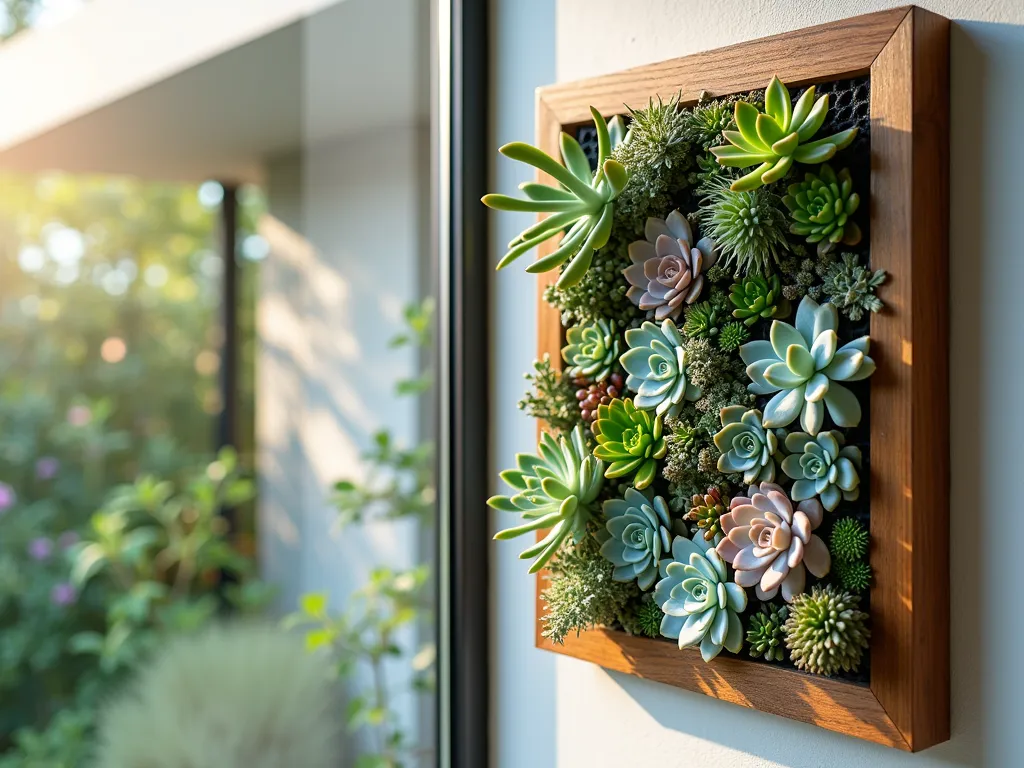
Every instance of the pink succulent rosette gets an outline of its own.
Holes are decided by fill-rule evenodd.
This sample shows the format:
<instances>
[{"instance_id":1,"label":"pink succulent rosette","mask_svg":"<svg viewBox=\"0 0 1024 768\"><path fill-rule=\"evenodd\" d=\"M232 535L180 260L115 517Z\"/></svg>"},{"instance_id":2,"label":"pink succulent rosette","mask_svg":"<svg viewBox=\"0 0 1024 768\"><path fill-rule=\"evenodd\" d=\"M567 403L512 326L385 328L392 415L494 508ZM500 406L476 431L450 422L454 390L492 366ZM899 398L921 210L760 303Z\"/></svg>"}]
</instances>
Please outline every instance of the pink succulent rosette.
<instances>
[{"instance_id":1,"label":"pink succulent rosette","mask_svg":"<svg viewBox=\"0 0 1024 768\"><path fill-rule=\"evenodd\" d=\"M783 598L789 602L804 591L807 571L820 578L830 572L831 558L827 547L820 537L812 533L823 522L822 504L815 498L802 501L795 507L782 488L774 483L765 482L750 486L747 497L733 497L729 511L721 517L722 538L715 550L736 569L735 582L743 587L756 586L756 594L761 601L774 598L781 588Z\"/></svg>"},{"instance_id":2,"label":"pink succulent rosette","mask_svg":"<svg viewBox=\"0 0 1024 768\"><path fill-rule=\"evenodd\" d=\"M628 249L631 265L622 272L631 285L626 295L642 310L653 312L655 320L678 319L684 306L698 300L704 285L704 271L714 264L717 256L713 241L709 238L702 238L694 247L692 230L687 219L674 209L666 219L648 218L645 227L645 239L631 243Z\"/></svg>"}]
</instances>

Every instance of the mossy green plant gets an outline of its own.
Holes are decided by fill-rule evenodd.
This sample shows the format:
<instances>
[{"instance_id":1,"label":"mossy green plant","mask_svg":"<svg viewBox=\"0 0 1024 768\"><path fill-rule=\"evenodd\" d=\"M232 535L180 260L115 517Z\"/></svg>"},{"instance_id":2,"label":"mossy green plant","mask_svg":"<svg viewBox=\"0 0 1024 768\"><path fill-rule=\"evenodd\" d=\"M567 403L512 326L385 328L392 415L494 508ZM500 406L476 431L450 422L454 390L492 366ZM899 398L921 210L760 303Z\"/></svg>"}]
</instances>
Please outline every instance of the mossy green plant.
<instances>
[{"instance_id":1,"label":"mossy green plant","mask_svg":"<svg viewBox=\"0 0 1024 768\"><path fill-rule=\"evenodd\" d=\"M871 566L862 560L858 561L837 563L835 567L835 574L843 588L854 594L861 594L869 588L873 578L873 572Z\"/></svg>"},{"instance_id":2,"label":"mossy green plant","mask_svg":"<svg viewBox=\"0 0 1024 768\"><path fill-rule=\"evenodd\" d=\"M736 350L750 338L750 332L745 324L738 322L731 322L722 327L718 337L718 344L720 349L728 352Z\"/></svg>"},{"instance_id":3,"label":"mossy green plant","mask_svg":"<svg viewBox=\"0 0 1024 768\"><path fill-rule=\"evenodd\" d=\"M659 638L661 624L664 618L664 614L661 609L653 599L643 600L636 609L633 623L635 632L649 638Z\"/></svg>"},{"instance_id":4,"label":"mossy green plant","mask_svg":"<svg viewBox=\"0 0 1024 768\"><path fill-rule=\"evenodd\" d=\"M862 559L866 555L869 542L869 533L862 524L853 518L844 518L839 520L834 524L830 540L830 550L834 559L838 562L849 563Z\"/></svg>"},{"instance_id":5,"label":"mossy green plant","mask_svg":"<svg viewBox=\"0 0 1024 768\"><path fill-rule=\"evenodd\" d=\"M857 135L858 129L852 128L818 140L811 140L825 122L830 99L827 94L815 100L816 91L813 85L793 105L787 87L775 75L766 89L764 113L748 102L736 102L734 114L737 130L727 130L722 133L728 143L710 149L721 165L736 168L757 167L731 184L734 191L751 190L783 179L795 162L810 164L822 163L832 158L838 150L847 147Z\"/></svg>"},{"instance_id":6,"label":"mossy green plant","mask_svg":"<svg viewBox=\"0 0 1024 768\"><path fill-rule=\"evenodd\" d=\"M837 308L855 322L862 320L866 312L877 312L883 308L883 302L875 293L877 288L885 282L887 276L884 270L873 270L859 264L857 255L850 253L842 253L840 259L827 267L824 274L822 291Z\"/></svg>"},{"instance_id":7,"label":"mossy green plant","mask_svg":"<svg viewBox=\"0 0 1024 768\"><path fill-rule=\"evenodd\" d=\"M688 338L709 339L716 337L725 323L727 315L723 312L711 301L704 301L685 308L683 331Z\"/></svg>"},{"instance_id":8,"label":"mossy green plant","mask_svg":"<svg viewBox=\"0 0 1024 768\"><path fill-rule=\"evenodd\" d=\"M498 540L506 540L539 530L549 529L545 536L520 554L520 559L535 559L529 570L532 574L541 570L569 537L578 542L586 535L587 526L597 509L597 502L603 483L604 463L588 451L582 427L577 425L568 437L557 439L547 432L541 436L537 454L517 454L517 469L503 471L500 476L515 492L510 496L493 495L486 503L495 510L519 513L526 521L523 525L501 531L493 537Z\"/></svg>"},{"instance_id":9,"label":"mossy green plant","mask_svg":"<svg viewBox=\"0 0 1024 768\"><path fill-rule=\"evenodd\" d=\"M592 431L598 444L594 451L594 457L608 463L604 476L611 479L632 476L634 488L643 489L650 485L656 476L658 460L664 457L667 449L663 431L662 417L646 410L638 409L632 399L613 399L609 405L598 405L598 415L592 426Z\"/></svg>"},{"instance_id":10,"label":"mossy green plant","mask_svg":"<svg viewBox=\"0 0 1024 768\"><path fill-rule=\"evenodd\" d=\"M624 133L619 120L610 133L608 123L596 109L591 108L598 135L598 168L592 173L589 162L577 140L563 132L560 137L560 148L564 165L536 147L520 142L507 144L498 150L507 157L528 164L553 177L558 184L553 186L534 182L520 184L526 199L499 194L486 194L481 201L494 210L552 214L525 230L509 244L509 249L497 266L501 269L542 243L568 229L555 251L532 263L526 270L533 273L547 272L568 263L562 271L557 284L562 288L578 284L590 267L596 250L606 245L612 232L614 201L628 181L628 172L622 164L610 158L614 136L622 140Z\"/></svg>"}]
</instances>

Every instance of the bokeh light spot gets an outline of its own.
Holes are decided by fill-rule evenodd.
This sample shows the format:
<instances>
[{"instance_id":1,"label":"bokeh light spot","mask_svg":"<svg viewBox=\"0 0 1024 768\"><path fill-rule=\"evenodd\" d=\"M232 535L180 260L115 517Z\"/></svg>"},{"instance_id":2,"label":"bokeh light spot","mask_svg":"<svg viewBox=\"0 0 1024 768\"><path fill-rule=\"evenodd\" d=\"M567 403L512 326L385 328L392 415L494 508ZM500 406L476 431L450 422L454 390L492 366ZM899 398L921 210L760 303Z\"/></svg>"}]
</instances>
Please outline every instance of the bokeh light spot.
<instances>
[{"instance_id":1,"label":"bokeh light spot","mask_svg":"<svg viewBox=\"0 0 1024 768\"><path fill-rule=\"evenodd\" d=\"M127 351L127 347L125 341L119 337L109 337L103 341L100 350L100 354L103 360L108 363L116 363L120 362L125 358Z\"/></svg>"}]
</instances>

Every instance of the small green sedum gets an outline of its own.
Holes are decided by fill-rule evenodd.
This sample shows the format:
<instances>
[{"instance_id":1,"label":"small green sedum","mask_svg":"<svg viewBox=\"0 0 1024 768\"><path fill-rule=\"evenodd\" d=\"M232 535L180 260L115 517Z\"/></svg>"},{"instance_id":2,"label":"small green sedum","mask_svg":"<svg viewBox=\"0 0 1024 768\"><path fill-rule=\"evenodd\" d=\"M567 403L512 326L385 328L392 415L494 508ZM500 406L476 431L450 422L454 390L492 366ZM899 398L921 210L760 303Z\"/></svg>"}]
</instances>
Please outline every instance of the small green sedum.
<instances>
[{"instance_id":1,"label":"small green sedum","mask_svg":"<svg viewBox=\"0 0 1024 768\"><path fill-rule=\"evenodd\" d=\"M730 143L710 149L722 166L740 168L758 165L754 170L732 183L733 191L751 190L783 179L794 163L817 164L831 159L839 149L847 147L857 135L858 129L854 128L814 141L810 141L824 123L830 101L827 94L815 100L815 87L811 86L793 105L787 87L775 75L766 90L764 114L749 102L740 101L735 104L734 118L738 130L723 130L723 136Z\"/></svg>"},{"instance_id":2,"label":"small green sedum","mask_svg":"<svg viewBox=\"0 0 1024 768\"><path fill-rule=\"evenodd\" d=\"M700 532L691 539L676 535L672 543L671 558L664 559L660 566L661 579L655 586L654 599L665 615L661 627L661 635L677 640L679 648L698 647L705 662L710 662L724 649L737 654L742 646L744 632L738 615L746 609L747 597L745 590L728 580L726 564Z\"/></svg>"},{"instance_id":3,"label":"small green sedum","mask_svg":"<svg viewBox=\"0 0 1024 768\"><path fill-rule=\"evenodd\" d=\"M859 496L861 453L858 447L844 445L845 439L839 431L825 431L813 436L803 432L793 432L786 436L785 447L789 454L782 462L782 470L794 481L791 491L791 498L795 501L802 501L818 495L827 510L832 511L843 501L855 501Z\"/></svg>"},{"instance_id":4,"label":"small green sedum","mask_svg":"<svg viewBox=\"0 0 1024 768\"><path fill-rule=\"evenodd\" d=\"M619 355L620 343L614 321L600 319L594 322L569 328L566 333L567 344L561 351L563 359L570 367L568 373L574 377L583 377L594 382L603 381L611 374Z\"/></svg>"},{"instance_id":5,"label":"small green sedum","mask_svg":"<svg viewBox=\"0 0 1024 768\"><path fill-rule=\"evenodd\" d=\"M808 172L804 181L790 185L783 200L793 220L790 230L793 234L805 236L808 243L817 245L818 253L827 253L839 243L850 246L858 244L862 236L860 228L851 218L859 207L860 197L853 190L852 180L848 169L842 169L838 176L826 162L818 173Z\"/></svg>"},{"instance_id":6,"label":"small green sedum","mask_svg":"<svg viewBox=\"0 0 1024 768\"><path fill-rule=\"evenodd\" d=\"M637 408L632 400L615 398L607 405L599 405L597 411L598 415L592 426L592 431L598 444L594 451L594 457L609 463L604 476L611 479L633 475L633 486L638 489L646 488L654 480L657 470L657 461L665 456L667 449L661 416Z\"/></svg>"},{"instance_id":7,"label":"small green sedum","mask_svg":"<svg viewBox=\"0 0 1024 768\"><path fill-rule=\"evenodd\" d=\"M642 493L632 488L627 488L623 499L611 499L604 502L603 509L606 520L606 530L610 537L602 545L601 552L614 567L612 575L614 580L621 582L636 581L641 590L648 591L658 577L658 565L663 556L669 554L671 521L668 505L662 497L656 495L651 501Z\"/></svg>"},{"instance_id":8,"label":"small green sedum","mask_svg":"<svg viewBox=\"0 0 1024 768\"><path fill-rule=\"evenodd\" d=\"M526 163L553 177L558 184L553 186L532 182L520 184L526 199L499 194L486 194L481 201L490 208L501 211L547 213L551 215L530 227L509 243L508 250L496 268L503 268L530 250L567 229L557 248L526 268L529 273L547 272L568 262L557 283L558 289L577 285L589 269L596 250L606 245L611 235L613 220L613 202L628 182L628 172L623 165L608 156L617 143L627 140L624 124L620 116L613 119L610 129L603 116L592 107L591 111L597 131L598 145L597 171L592 173L584 151L577 141L566 133L560 134L560 148L564 165L536 147L520 142L507 144L498 150L507 157Z\"/></svg>"},{"instance_id":9,"label":"small green sedum","mask_svg":"<svg viewBox=\"0 0 1024 768\"><path fill-rule=\"evenodd\" d=\"M672 319L665 319L659 326L647 320L639 327L625 331L626 344L631 348L622 355L620 362L627 373L626 386L636 393L634 404L638 409L654 410L657 415L672 419L678 415L685 401L696 401L702 394L701 388L687 379L687 356L683 338Z\"/></svg>"},{"instance_id":10,"label":"small green sedum","mask_svg":"<svg viewBox=\"0 0 1024 768\"><path fill-rule=\"evenodd\" d=\"M500 476L516 492L511 496L493 496L486 503L496 510L520 513L527 522L520 526L500 531L494 538L498 540L511 539L533 531L550 529L545 537L520 554L521 559L536 558L529 570L534 573L542 569L570 535L578 543L586 534L586 526L597 508L597 499L603 484L604 463L587 450L582 426L576 425L568 439L564 437L558 440L548 433L542 434L537 455L521 454L516 455L517 469L503 471Z\"/></svg>"},{"instance_id":11,"label":"small green sedum","mask_svg":"<svg viewBox=\"0 0 1024 768\"><path fill-rule=\"evenodd\" d=\"M874 373L876 363L868 356L870 337L863 336L837 349L838 314L834 305L828 303L820 305L809 297L804 297L798 308L795 327L777 320L772 323L769 340L756 340L741 346L740 354L751 382L747 389L758 396L776 393L764 409L763 426L770 428L784 428L799 417L802 428L812 436L820 432L826 408L838 427L855 427L861 422L862 410L856 396L840 382L862 381Z\"/></svg>"},{"instance_id":12,"label":"small green sedum","mask_svg":"<svg viewBox=\"0 0 1024 768\"><path fill-rule=\"evenodd\" d=\"M730 288L730 301L735 308L732 313L733 317L742 321L747 327L751 326L760 319L785 318L791 310L788 301L782 297L781 283L778 275L773 275L767 278L760 275L750 275Z\"/></svg>"}]
</instances>

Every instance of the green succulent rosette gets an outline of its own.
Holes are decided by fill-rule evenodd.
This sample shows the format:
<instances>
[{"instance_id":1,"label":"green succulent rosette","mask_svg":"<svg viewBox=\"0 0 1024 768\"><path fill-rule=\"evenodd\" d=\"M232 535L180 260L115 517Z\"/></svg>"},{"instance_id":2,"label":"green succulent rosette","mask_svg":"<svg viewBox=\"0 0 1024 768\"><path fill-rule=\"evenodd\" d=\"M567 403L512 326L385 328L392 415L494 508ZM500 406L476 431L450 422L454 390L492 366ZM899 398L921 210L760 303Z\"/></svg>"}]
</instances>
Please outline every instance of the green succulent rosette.
<instances>
[{"instance_id":1,"label":"green succulent rosette","mask_svg":"<svg viewBox=\"0 0 1024 768\"><path fill-rule=\"evenodd\" d=\"M661 635L677 640L679 648L698 647L705 662L713 660L724 648L736 654L741 649L744 635L739 616L747 606L747 595L743 588L729 581L725 562L699 531L691 540L679 535L673 539L671 557L662 561L659 570L661 577L655 588L654 599L665 614L661 627Z\"/></svg>"},{"instance_id":2,"label":"green succulent rosette","mask_svg":"<svg viewBox=\"0 0 1024 768\"><path fill-rule=\"evenodd\" d=\"M863 336L838 348L838 314L834 304L820 304L805 296L798 308L795 327L777 320L772 323L768 340L754 340L740 347L740 354L751 382L747 389L758 396L776 393L764 409L762 424L768 428L786 427L799 417L802 428L812 436L820 432L826 407L837 427L855 427L861 422L862 410L856 396L839 382L852 382L868 378L875 371L875 362L868 356L870 337Z\"/></svg>"},{"instance_id":3,"label":"green succulent rosette","mask_svg":"<svg viewBox=\"0 0 1024 768\"><path fill-rule=\"evenodd\" d=\"M730 290L730 301L735 308L732 313L733 317L742 321L747 327L751 326L759 319L785 318L790 312L789 302L782 297L780 279L777 274L766 278L760 275L750 275L740 282L733 285Z\"/></svg>"},{"instance_id":4,"label":"green succulent rosette","mask_svg":"<svg viewBox=\"0 0 1024 768\"><path fill-rule=\"evenodd\" d=\"M783 179L794 163L816 164L825 162L852 142L858 131L856 127L818 140L810 141L824 123L830 99L827 94L815 100L816 91L813 85L793 104L788 90L776 75L765 91L765 112L761 113L754 105L744 101L736 102L734 114L737 130L723 130L723 137L730 143L710 149L722 166L740 168L758 165L753 171L733 182L731 188L735 191L751 190Z\"/></svg>"},{"instance_id":5,"label":"green succulent rosette","mask_svg":"<svg viewBox=\"0 0 1024 768\"><path fill-rule=\"evenodd\" d=\"M828 164L824 164L818 173L808 172L803 182L793 184L788 187L788 193L782 198L794 221L789 229L792 233L806 237L808 243L817 244L819 253L826 253L839 243L851 246L860 242L862 236L860 228L851 218L858 208L860 200L859 195L853 191L852 179L848 169L843 169L837 175Z\"/></svg>"},{"instance_id":6,"label":"green succulent rosette","mask_svg":"<svg viewBox=\"0 0 1024 768\"><path fill-rule=\"evenodd\" d=\"M700 388L687 379L687 357L683 338L672 319L665 319L660 326L648 321L643 323L640 328L628 329L625 334L626 342L630 349L621 356L621 363L627 373L626 386L636 393L633 404L638 408L648 410L653 409L657 415L669 418L677 416L684 401L696 401L702 393Z\"/></svg>"},{"instance_id":7,"label":"green succulent rosette","mask_svg":"<svg viewBox=\"0 0 1024 768\"><path fill-rule=\"evenodd\" d=\"M839 431L825 431L813 436L803 432L794 432L786 436L785 446L789 454L782 462L782 470L794 481L791 491L791 498L795 501L801 501L819 495L826 510L833 511L842 500L854 502L859 496L861 453L856 446L844 446L844 437Z\"/></svg>"},{"instance_id":8,"label":"green succulent rosette","mask_svg":"<svg viewBox=\"0 0 1024 768\"><path fill-rule=\"evenodd\" d=\"M579 283L590 268L595 251L607 244L611 234L613 221L613 202L628 182L628 172L622 164L610 158L611 149L625 139L626 131L621 117L614 118L610 126L596 109L590 108L597 129L598 147L597 172L592 172L585 152L576 140L564 132L560 136L560 148L564 165L536 147L518 141L500 147L499 152L507 157L527 164L553 177L558 184L553 186L532 182L521 184L525 199L499 194L486 194L481 201L490 208L501 211L548 213L547 217L525 230L509 244L509 249L498 265L499 270L547 240L567 230L555 250L526 267L528 272L539 273L555 269L568 262L557 282L558 288L566 288Z\"/></svg>"},{"instance_id":9,"label":"green succulent rosette","mask_svg":"<svg viewBox=\"0 0 1024 768\"><path fill-rule=\"evenodd\" d=\"M604 462L592 455L587 448L582 426L577 425L568 438L557 439L547 432L541 436L537 454L517 454L517 469L503 471L500 476L514 491L513 496L492 496L486 503L496 510L519 513L527 521L523 525L501 531L494 538L498 540L511 539L537 530L550 529L546 536L520 554L521 559L535 559L529 570L532 574L542 569L570 535L578 542L586 535L587 524L597 509L597 499L603 485Z\"/></svg>"},{"instance_id":10,"label":"green succulent rosette","mask_svg":"<svg viewBox=\"0 0 1024 768\"><path fill-rule=\"evenodd\" d=\"M567 344L561 351L563 359L569 366L568 373L572 376L581 376L595 382L603 381L611 374L619 355L620 346L618 334L614 322L603 319L595 322L569 328L566 333Z\"/></svg>"},{"instance_id":11,"label":"green succulent rosette","mask_svg":"<svg viewBox=\"0 0 1024 768\"><path fill-rule=\"evenodd\" d=\"M721 473L743 473L743 482L749 485L765 482L774 482L776 474L775 456L779 447L778 438L772 430L763 427L761 411L756 409L748 410L742 406L728 406L720 411L722 429L714 435L714 443L721 453L717 466Z\"/></svg>"},{"instance_id":12,"label":"green succulent rosette","mask_svg":"<svg viewBox=\"0 0 1024 768\"><path fill-rule=\"evenodd\" d=\"M659 561L669 552L671 520L668 505L662 497L657 496L651 501L642 493L632 488L627 488L623 499L612 499L604 502L603 507L609 539L601 546L602 555L613 564L612 579L621 582L636 581L641 590L649 590L657 578Z\"/></svg>"},{"instance_id":13,"label":"green succulent rosette","mask_svg":"<svg viewBox=\"0 0 1024 768\"><path fill-rule=\"evenodd\" d=\"M631 399L616 399L605 405L598 405L597 418L592 425L592 431L598 444L594 451L594 456L608 463L604 476L608 478L619 478L633 475L633 486L638 489L646 488L655 478L657 470L657 461L665 456L667 447L663 432L662 417L636 407Z\"/></svg>"}]
</instances>

